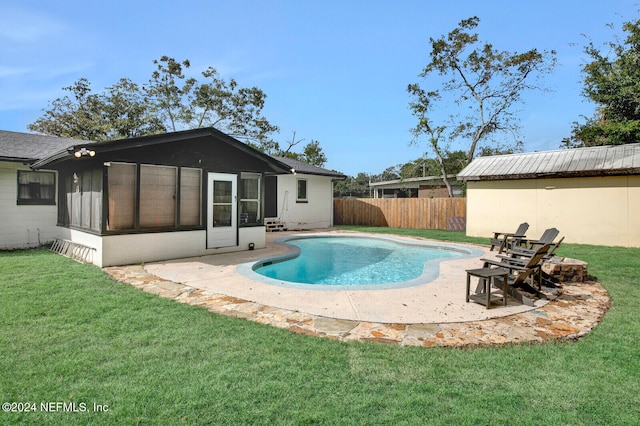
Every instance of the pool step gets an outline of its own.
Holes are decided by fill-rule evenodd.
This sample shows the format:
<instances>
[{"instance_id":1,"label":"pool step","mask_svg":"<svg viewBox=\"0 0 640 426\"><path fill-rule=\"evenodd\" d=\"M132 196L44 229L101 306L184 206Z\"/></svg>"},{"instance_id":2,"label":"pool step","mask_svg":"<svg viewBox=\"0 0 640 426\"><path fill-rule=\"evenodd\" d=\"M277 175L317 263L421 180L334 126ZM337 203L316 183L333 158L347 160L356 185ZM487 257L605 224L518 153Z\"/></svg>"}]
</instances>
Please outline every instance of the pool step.
<instances>
[{"instance_id":1,"label":"pool step","mask_svg":"<svg viewBox=\"0 0 640 426\"><path fill-rule=\"evenodd\" d=\"M285 231L287 230L284 223L277 219L265 219L265 224L267 232Z\"/></svg>"}]
</instances>

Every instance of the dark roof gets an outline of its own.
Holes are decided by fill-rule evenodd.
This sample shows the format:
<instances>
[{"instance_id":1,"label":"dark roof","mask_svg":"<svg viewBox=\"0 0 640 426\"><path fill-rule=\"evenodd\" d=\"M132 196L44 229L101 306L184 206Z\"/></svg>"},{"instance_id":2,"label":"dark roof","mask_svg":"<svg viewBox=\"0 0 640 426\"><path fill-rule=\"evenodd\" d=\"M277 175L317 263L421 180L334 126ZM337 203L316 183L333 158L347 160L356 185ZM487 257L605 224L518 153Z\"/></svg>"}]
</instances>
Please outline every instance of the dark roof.
<instances>
[{"instance_id":1,"label":"dark roof","mask_svg":"<svg viewBox=\"0 0 640 426\"><path fill-rule=\"evenodd\" d=\"M347 177L344 174L312 165L304 162L293 159L278 156L274 156L275 159L287 165L297 173L327 176L342 179Z\"/></svg>"},{"instance_id":2,"label":"dark roof","mask_svg":"<svg viewBox=\"0 0 640 426\"><path fill-rule=\"evenodd\" d=\"M613 145L539 152L482 157L476 158L464 169L457 176L459 180L489 180L522 179L548 177L571 177L640 174L640 143L621 145Z\"/></svg>"},{"instance_id":3,"label":"dark roof","mask_svg":"<svg viewBox=\"0 0 640 426\"><path fill-rule=\"evenodd\" d=\"M16 162L31 163L65 149L76 144L89 143L88 141L83 141L75 139L63 138L35 134L6 131L0 130L0 161L11 161Z\"/></svg>"},{"instance_id":4,"label":"dark roof","mask_svg":"<svg viewBox=\"0 0 640 426\"><path fill-rule=\"evenodd\" d=\"M290 173L290 166L251 147L224 133L214 128L210 127L161 134L115 140L102 142L90 142L77 140L75 145L66 148L41 159L31 166L36 169L45 167L53 164L72 159L75 151L86 148L98 154L143 147L148 147L156 145L199 138L206 136L211 136L247 154L263 161L269 165L275 173Z\"/></svg>"}]
</instances>

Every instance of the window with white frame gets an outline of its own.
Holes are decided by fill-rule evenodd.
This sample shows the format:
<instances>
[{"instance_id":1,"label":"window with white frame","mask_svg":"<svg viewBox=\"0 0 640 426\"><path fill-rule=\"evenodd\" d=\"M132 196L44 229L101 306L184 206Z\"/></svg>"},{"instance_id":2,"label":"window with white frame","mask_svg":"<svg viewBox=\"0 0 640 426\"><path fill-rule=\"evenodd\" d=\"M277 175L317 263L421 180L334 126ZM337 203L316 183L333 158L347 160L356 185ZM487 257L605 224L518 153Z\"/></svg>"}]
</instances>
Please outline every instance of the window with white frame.
<instances>
[{"instance_id":1,"label":"window with white frame","mask_svg":"<svg viewBox=\"0 0 640 426\"><path fill-rule=\"evenodd\" d=\"M296 201L299 202L308 202L307 195L307 180L305 179L297 179L297 196Z\"/></svg>"},{"instance_id":2,"label":"window with white frame","mask_svg":"<svg viewBox=\"0 0 640 426\"><path fill-rule=\"evenodd\" d=\"M240 225L262 224L261 209L261 175L257 173L242 173L240 183Z\"/></svg>"}]
</instances>

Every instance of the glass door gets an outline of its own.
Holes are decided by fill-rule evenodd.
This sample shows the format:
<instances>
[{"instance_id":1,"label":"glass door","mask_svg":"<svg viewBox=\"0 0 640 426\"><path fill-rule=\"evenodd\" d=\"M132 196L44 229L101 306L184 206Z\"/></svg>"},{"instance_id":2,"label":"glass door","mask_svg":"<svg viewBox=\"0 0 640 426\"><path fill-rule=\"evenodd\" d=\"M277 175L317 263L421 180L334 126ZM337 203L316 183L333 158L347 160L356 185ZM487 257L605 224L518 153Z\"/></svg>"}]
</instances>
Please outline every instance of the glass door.
<instances>
[{"instance_id":1,"label":"glass door","mask_svg":"<svg viewBox=\"0 0 640 426\"><path fill-rule=\"evenodd\" d=\"M208 173L208 201L207 224L207 248L215 248L233 246L237 246L237 176L232 174Z\"/></svg>"}]
</instances>

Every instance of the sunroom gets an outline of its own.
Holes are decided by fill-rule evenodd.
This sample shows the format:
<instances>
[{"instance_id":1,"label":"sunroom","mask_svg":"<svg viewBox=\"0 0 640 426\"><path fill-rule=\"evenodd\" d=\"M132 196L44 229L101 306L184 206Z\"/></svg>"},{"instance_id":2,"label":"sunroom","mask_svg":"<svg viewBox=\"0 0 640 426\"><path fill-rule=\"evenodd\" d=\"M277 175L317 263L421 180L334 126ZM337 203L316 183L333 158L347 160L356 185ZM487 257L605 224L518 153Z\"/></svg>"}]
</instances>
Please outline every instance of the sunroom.
<instances>
[{"instance_id":1,"label":"sunroom","mask_svg":"<svg viewBox=\"0 0 640 426\"><path fill-rule=\"evenodd\" d=\"M288 166L213 128L208 128L107 142L79 144L35 163L32 167L58 170L58 211L57 226L64 239L92 248L90 262L100 266L127 264L265 247L264 208L264 182L267 175L292 173Z\"/></svg>"}]
</instances>

